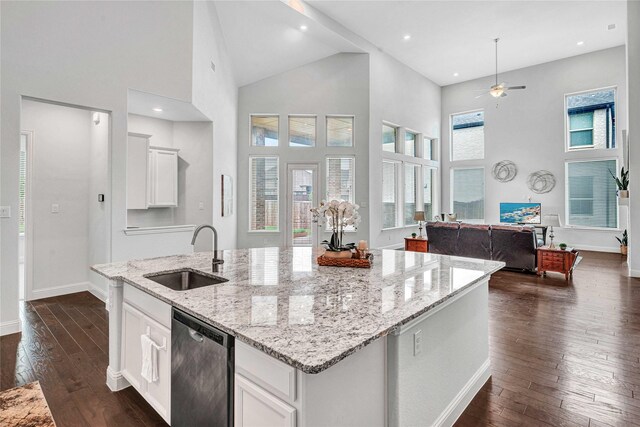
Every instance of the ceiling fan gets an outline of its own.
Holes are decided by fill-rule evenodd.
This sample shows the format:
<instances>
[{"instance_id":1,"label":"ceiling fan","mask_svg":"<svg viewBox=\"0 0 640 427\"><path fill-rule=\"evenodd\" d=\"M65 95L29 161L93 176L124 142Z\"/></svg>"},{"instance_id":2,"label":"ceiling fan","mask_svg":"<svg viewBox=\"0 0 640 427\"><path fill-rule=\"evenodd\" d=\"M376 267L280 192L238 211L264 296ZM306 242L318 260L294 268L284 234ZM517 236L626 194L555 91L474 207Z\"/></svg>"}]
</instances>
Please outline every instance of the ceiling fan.
<instances>
[{"instance_id":1,"label":"ceiling fan","mask_svg":"<svg viewBox=\"0 0 640 427\"><path fill-rule=\"evenodd\" d=\"M487 94L489 94L495 98L498 98L507 96L507 91L512 90L517 90L526 89L526 85L511 86L507 86L506 82L498 83L498 46L499 38L494 38L495 46L495 62L496 66L495 79L495 84L491 86L489 90L482 94L475 97L477 98L481 97Z\"/></svg>"}]
</instances>

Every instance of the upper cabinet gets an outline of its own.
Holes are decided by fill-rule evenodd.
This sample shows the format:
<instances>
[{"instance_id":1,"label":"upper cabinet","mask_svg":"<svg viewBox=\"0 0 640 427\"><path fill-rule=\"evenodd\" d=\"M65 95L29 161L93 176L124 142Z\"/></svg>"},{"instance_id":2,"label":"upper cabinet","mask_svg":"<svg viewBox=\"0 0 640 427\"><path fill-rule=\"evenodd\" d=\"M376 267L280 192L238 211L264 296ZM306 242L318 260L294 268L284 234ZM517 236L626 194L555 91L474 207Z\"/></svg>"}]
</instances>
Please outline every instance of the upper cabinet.
<instances>
[{"instance_id":1,"label":"upper cabinet","mask_svg":"<svg viewBox=\"0 0 640 427\"><path fill-rule=\"evenodd\" d=\"M151 135L135 133L129 133L127 153L127 209L142 209L168 207L178 207L178 149L150 146L149 142Z\"/></svg>"},{"instance_id":2,"label":"upper cabinet","mask_svg":"<svg viewBox=\"0 0 640 427\"><path fill-rule=\"evenodd\" d=\"M148 162L148 207L178 207L178 149L154 147L149 147Z\"/></svg>"}]
</instances>

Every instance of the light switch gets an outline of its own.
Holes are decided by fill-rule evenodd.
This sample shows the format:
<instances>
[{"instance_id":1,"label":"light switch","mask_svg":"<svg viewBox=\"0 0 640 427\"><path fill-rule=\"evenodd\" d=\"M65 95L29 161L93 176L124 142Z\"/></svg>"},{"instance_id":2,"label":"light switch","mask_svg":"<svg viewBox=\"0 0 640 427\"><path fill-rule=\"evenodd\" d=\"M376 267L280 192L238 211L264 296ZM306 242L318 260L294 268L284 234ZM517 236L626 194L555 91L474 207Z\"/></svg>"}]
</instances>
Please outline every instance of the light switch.
<instances>
[{"instance_id":1,"label":"light switch","mask_svg":"<svg viewBox=\"0 0 640 427\"><path fill-rule=\"evenodd\" d=\"M199 210L204 210L204 202L202 201L200 201L198 205Z\"/></svg>"},{"instance_id":2,"label":"light switch","mask_svg":"<svg viewBox=\"0 0 640 427\"><path fill-rule=\"evenodd\" d=\"M0 206L0 218L10 218L11 216L11 207L9 206Z\"/></svg>"},{"instance_id":3,"label":"light switch","mask_svg":"<svg viewBox=\"0 0 640 427\"><path fill-rule=\"evenodd\" d=\"M55 203L51 204L51 213L59 213L60 211L60 209L59 204Z\"/></svg>"},{"instance_id":4,"label":"light switch","mask_svg":"<svg viewBox=\"0 0 640 427\"><path fill-rule=\"evenodd\" d=\"M422 332L423 331L419 330L418 331L414 333L414 356L416 356L420 354L422 350Z\"/></svg>"}]
</instances>

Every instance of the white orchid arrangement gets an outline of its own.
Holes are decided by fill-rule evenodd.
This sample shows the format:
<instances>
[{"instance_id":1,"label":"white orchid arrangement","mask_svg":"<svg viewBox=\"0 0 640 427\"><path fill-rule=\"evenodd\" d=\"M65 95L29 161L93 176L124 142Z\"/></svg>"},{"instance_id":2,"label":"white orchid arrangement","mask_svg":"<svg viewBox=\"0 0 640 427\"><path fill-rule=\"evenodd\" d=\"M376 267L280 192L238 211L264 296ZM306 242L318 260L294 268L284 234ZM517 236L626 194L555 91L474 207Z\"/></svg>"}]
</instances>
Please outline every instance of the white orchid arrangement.
<instances>
[{"instance_id":1,"label":"white orchid arrangement","mask_svg":"<svg viewBox=\"0 0 640 427\"><path fill-rule=\"evenodd\" d=\"M361 220L361 217L358 211L360 205L345 201L331 200L329 203L323 200L319 207L311 209L313 216L313 221L323 225L326 223L332 230L332 234L331 241L323 241L329 251L339 251L354 248L354 244L343 245L343 236L346 227L353 226L356 230Z\"/></svg>"}]
</instances>

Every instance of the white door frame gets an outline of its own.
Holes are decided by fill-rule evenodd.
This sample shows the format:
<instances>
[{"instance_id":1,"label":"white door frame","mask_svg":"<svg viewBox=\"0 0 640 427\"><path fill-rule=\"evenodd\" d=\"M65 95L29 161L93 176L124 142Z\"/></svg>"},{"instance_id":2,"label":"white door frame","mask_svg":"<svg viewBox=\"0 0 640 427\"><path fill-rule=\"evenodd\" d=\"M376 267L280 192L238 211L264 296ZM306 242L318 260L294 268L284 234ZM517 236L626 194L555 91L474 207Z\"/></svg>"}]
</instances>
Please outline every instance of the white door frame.
<instances>
[{"instance_id":1,"label":"white door frame","mask_svg":"<svg viewBox=\"0 0 640 427\"><path fill-rule=\"evenodd\" d=\"M24 291L24 301L28 301L32 299L33 281L33 222L31 219L33 214L32 193L33 159L33 146L34 132L31 130L23 130L19 133L26 136L26 144L25 148L26 152L25 197L25 228L24 251L24 257L23 261L24 265Z\"/></svg>"},{"instance_id":2,"label":"white door frame","mask_svg":"<svg viewBox=\"0 0 640 427\"><path fill-rule=\"evenodd\" d=\"M313 172L312 186L313 184L312 202L313 206L318 206L318 199L319 189L318 185L319 181L318 177L319 173L319 163L287 163L286 187L286 210L285 219L286 223L285 230L286 235L285 240L285 247L294 247L293 240L292 207L292 170L312 170ZM319 228L312 225L312 240L311 247L315 247L319 245Z\"/></svg>"}]
</instances>

